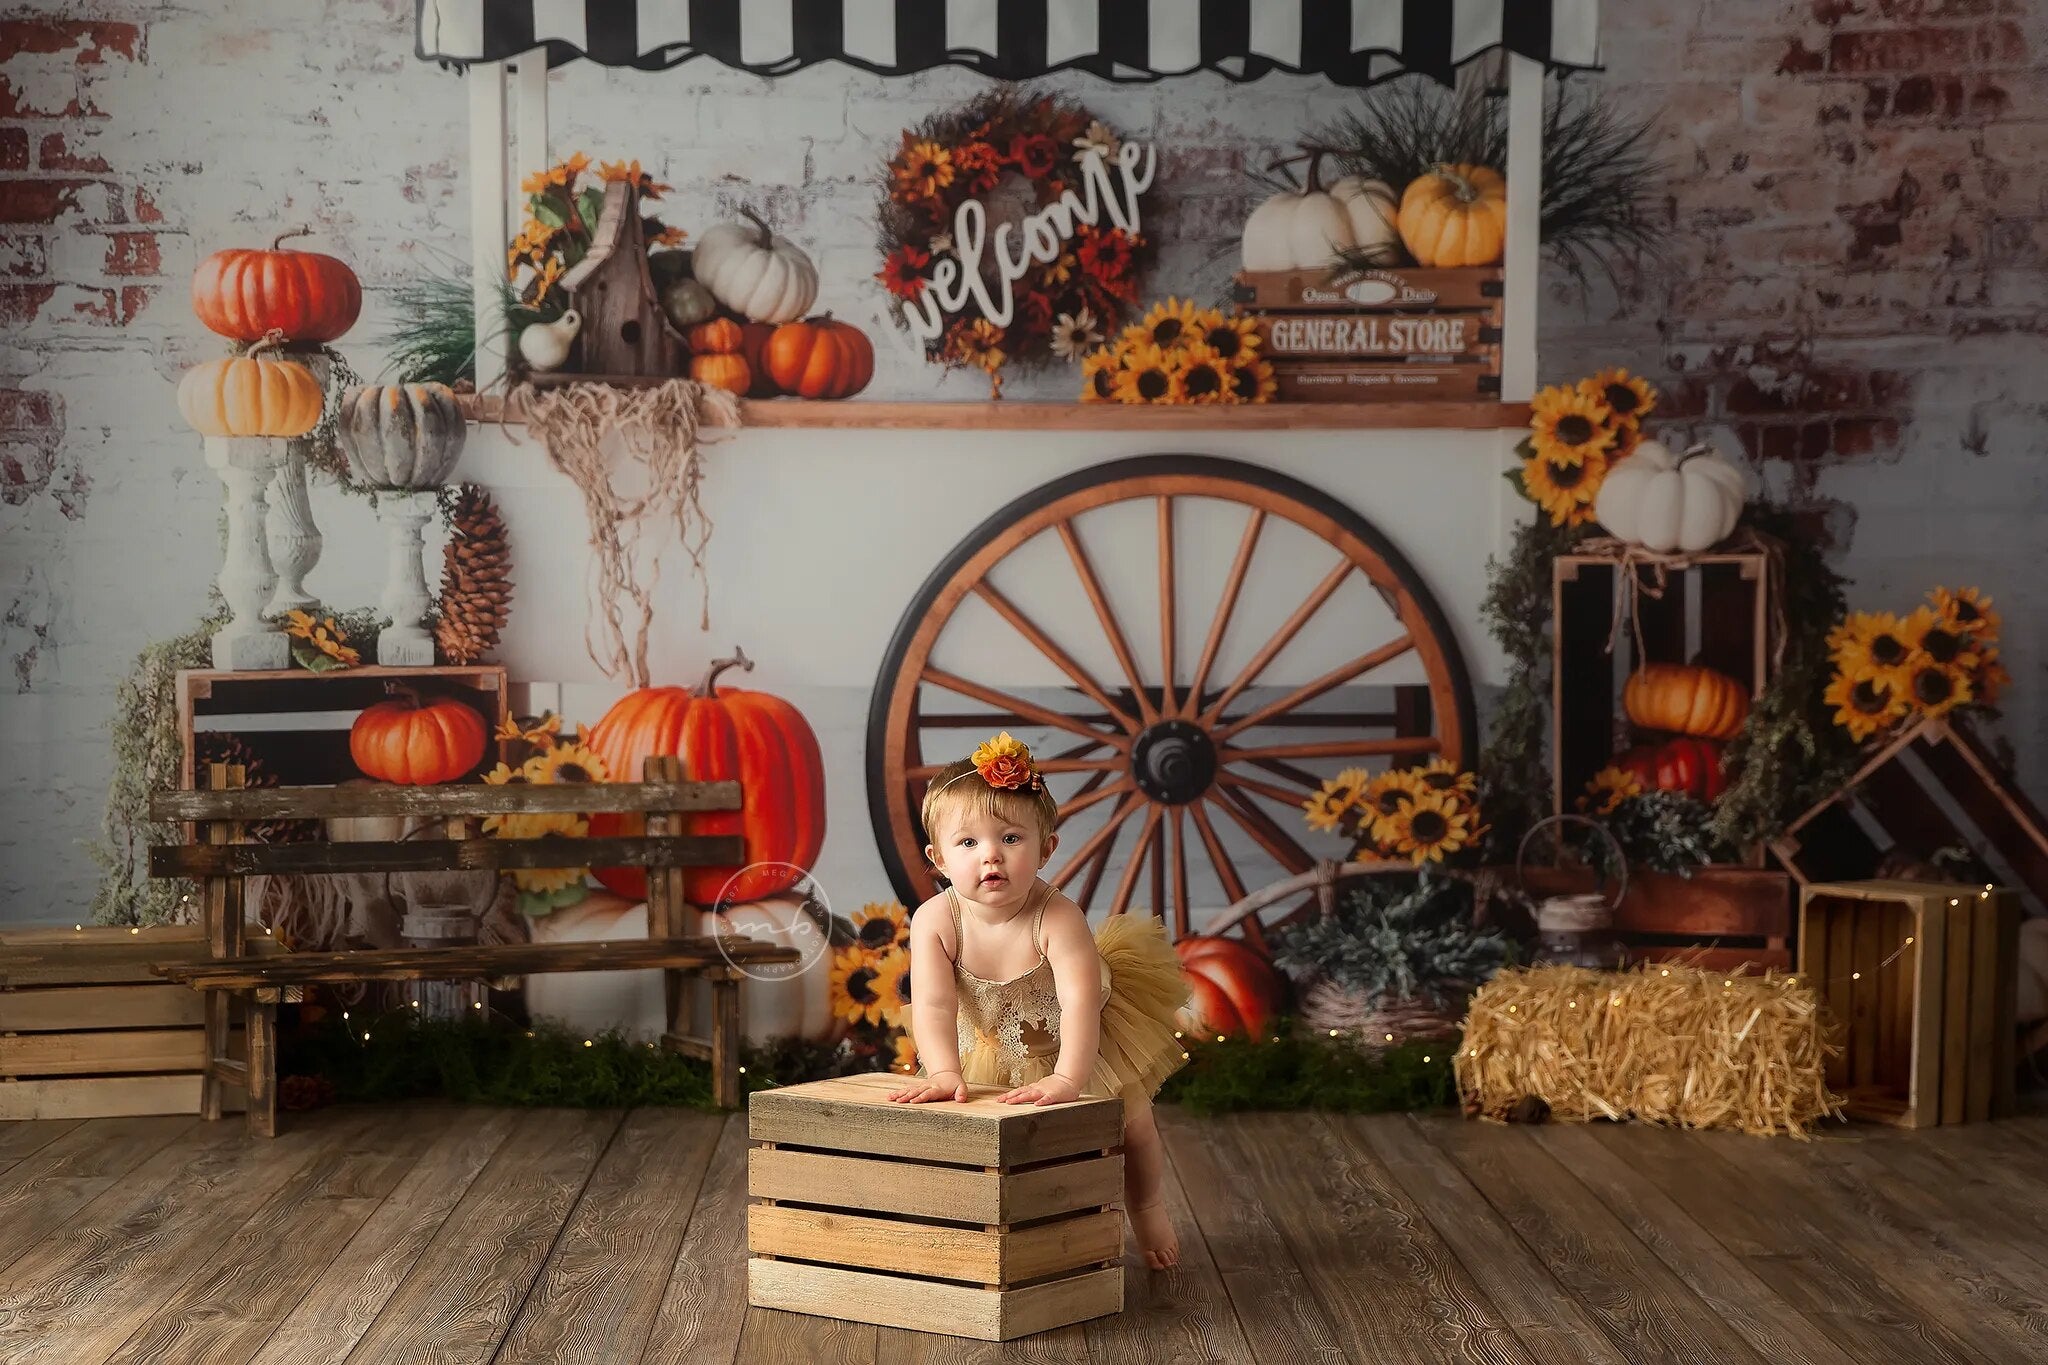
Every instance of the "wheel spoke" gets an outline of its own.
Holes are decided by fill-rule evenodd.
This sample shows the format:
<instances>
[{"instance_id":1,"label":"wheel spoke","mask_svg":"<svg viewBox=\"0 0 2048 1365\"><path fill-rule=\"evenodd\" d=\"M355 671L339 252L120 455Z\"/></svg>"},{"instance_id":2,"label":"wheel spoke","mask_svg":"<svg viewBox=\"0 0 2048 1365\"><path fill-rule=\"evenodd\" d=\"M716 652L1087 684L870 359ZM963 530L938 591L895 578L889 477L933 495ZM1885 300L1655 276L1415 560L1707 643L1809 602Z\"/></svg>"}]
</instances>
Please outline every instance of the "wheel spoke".
<instances>
[{"instance_id":1,"label":"wheel spoke","mask_svg":"<svg viewBox=\"0 0 2048 1365\"><path fill-rule=\"evenodd\" d=\"M1187 937L1189 933L1189 900L1186 849L1185 806L1176 805L1172 809L1170 832L1172 848L1173 880L1174 934L1176 939Z\"/></svg>"},{"instance_id":2,"label":"wheel spoke","mask_svg":"<svg viewBox=\"0 0 2048 1365\"><path fill-rule=\"evenodd\" d=\"M1152 846L1151 907L1153 917L1164 923L1166 914L1166 872L1168 829L1162 825ZM1166 808L1160 807L1163 815Z\"/></svg>"},{"instance_id":3,"label":"wheel spoke","mask_svg":"<svg viewBox=\"0 0 2048 1365\"><path fill-rule=\"evenodd\" d=\"M1242 881L1201 805L1192 804L1185 808L1195 823L1211 861L1218 874L1226 893L1233 903L1244 898L1246 891Z\"/></svg>"},{"instance_id":4,"label":"wheel spoke","mask_svg":"<svg viewBox=\"0 0 2048 1365\"><path fill-rule=\"evenodd\" d=\"M1221 749L1217 759L1219 765L1275 758L1346 757L1429 754L1439 751L1442 742L1434 736L1395 737L1281 745L1255 748Z\"/></svg>"},{"instance_id":5,"label":"wheel spoke","mask_svg":"<svg viewBox=\"0 0 2048 1365\"><path fill-rule=\"evenodd\" d=\"M1234 791L1211 788L1206 797L1236 820L1263 850L1291 874L1306 870L1313 865L1313 858L1283 830L1267 816Z\"/></svg>"},{"instance_id":6,"label":"wheel spoke","mask_svg":"<svg viewBox=\"0 0 2048 1365\"><path fill-rule=\"evenodd\" d=\"M1135 780L1128 778L1110 785L1091 790L1089 786L1105 777L1105 773L1085 784L1075 797L1061 804L1061 820L1106 799L1135 791Z\"/></svg>"},{"instance_id":7,"label":"wheel spoke","mask_svg":"<svg viewBox=\"0 0 2048 1365\"><path fill-rule=\"evenodd\" d=\"M1074 898L1085 914L1091 908L1093 899L1113 853L1115 840L1111 839L1091 859L1088 872L1078 896Z\"/></svg>"},{"instance_id":8,"label":"wheel spoke","mask_svg":"<svg viewBox=\"0 0 2048 1365\"><path fill-rule=\"evenodd\" d=\"M920 676L920 681L1005 709L1048 726L1068 731L1121 750L1128 750L1131 740L1127 735L1108 733L1096 730L1064 714L928 665Z\"/></svg>"},{"instance_id":9,"label":"wheel spoke","mask_svg":"<svg viewBox=\"0 0 2048 1365\"><path fill-rule=\"evenodd\" d=\"M1033 622L984 579L974 585L974 590L983 600L1052 662L1070 677L1081 690L1105 709L1127 731L1134 733L1140 728L1138 721L1114 702L1103 688L1069 655L1056 644Z\"/></svg>"},{"instance_id":10,"label":"wheel spoke","mask_svg":"<svg viewBox=\"0 0 2048 1365\"><path fill-rule=\"evenodd\" d=\"M1303 809L1306 798L1299 793L1277 785L1225 771L1217 774L1217 781L1228 786L1256 793L1278 803L1290 806L1299 811Z\"/></svg>"},{"instance_id":11,"label":"wheel spoke","mask_svg":"<svg viewBox=\"0 0 2048 1365\"><path fill-rule=\"evenodd\" d=\"M1211 728L1222 711L1292 640L1312 616L1358 567L1348 559L1340 559L1311 593L1280 626L1237 677L1202 714L1199 722Z\"/></svg>"},{"instance_id":12,"label":"wheel spoke","mask_svg":"<svg viewBox=\"0 0 2048 1365\"><path fill-rule=\"evenodd\" d=\"M1275 715L1292 710L1319 696L1408 652L1415 646L1412 636L1404 634L1399 638L1339 666L1300 688L1245 715L1231 720L1210 736L1215 743L1223 743L1242 730L1259 724Z\"/></svg>"},{"instance_id":13,"label":"wheel spoke","mask_svg":"<svg viewBox=\"0 0 2048 1365\"><path fill-rule=\"evenodd\" d=\"M1200 704L1202 693L1239 595L1265 519L1263 508L1254 508L1247 522L1231 569L1224 585L1217 610L1196 668L1182 713L1184 718L1192 718Z\"/></svg>"},{"instance_id":14,"label":"wheel spoke","mask_svg":"<svg viewBox=\"0 0 2048 1365\"><path fill-rule=\"evenodd\" d=\"M1072 521L1062 521L1057 528L1113 651L1131 684L1143 724L1148 726L1156 722L1158 715L1147 693L1128 645Z\"/></svg>"},{"instance_id":15,"label":"wheel spoke","mask_svg":"<svg viewBox=\"0 0 2048 1365\"><path fill-rule=\"evenodd\" d=\"M1077 850L1064 868L1052 879L1051 884L1057 889L1063 888L1085 862L1113 838L1121 825L1141 798L1134 789L1125 795L1100 828Z\"/></svg>"},{"instance_id":16,"label":"wheel spoke","mask_svg":"<svg viewBox=\"0 0 2048 1365\"><path fill-rule=\"evenodd\" d=\"M1176 612L1174 549L1172 498L1163 494L1157 500L1159 553L1162 660L1162 693L1160 707L1162 715L1173 716L1179 714L1175 698L1176 648L1175 616Z\"/></svg>"},{"instance_id":17,"label":"wheel spoke","mask_svg":"<svg viewBox=\"0 0 2048 1365\"><path fill-rule=\"evenodd\" d=\"M1110 915L1122 914L1126 911L1139 874L1144 865L1163 816L1164 808L1157 804L1152 804L1133 849L1110 906Z\"/></svg>"}]
</instances>

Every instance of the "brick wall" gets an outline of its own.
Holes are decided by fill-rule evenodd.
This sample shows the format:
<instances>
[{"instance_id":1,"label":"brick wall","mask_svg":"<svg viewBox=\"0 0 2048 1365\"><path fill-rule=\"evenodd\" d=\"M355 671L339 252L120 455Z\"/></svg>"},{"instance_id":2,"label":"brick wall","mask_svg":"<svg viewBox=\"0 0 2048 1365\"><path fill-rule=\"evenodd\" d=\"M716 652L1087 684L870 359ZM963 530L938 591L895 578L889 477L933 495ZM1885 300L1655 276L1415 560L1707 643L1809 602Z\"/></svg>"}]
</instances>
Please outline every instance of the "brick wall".
<instances>
[{"instance_id":1,"label":"brick wall","mask_svg":"<svg viewBox=\"0 0 2048 1365\"><path fill-rule=\"evenodd\" d=\"M1769 483L1812 503L1864 605L1906 605L1934 582L1979 582L2005 607L2016 688L2003 729L2038 786L2048 757L2039 617L2048 597L2034 569L2048 485L2043 328L2048 295L2048 8L2042 0L1615 1L1606 17L1604 90L1631 108L1660 110L1676 245L1671 261L1583 302L1553 288L1541 329L1546 380L1622 360L1650 373L1667 393L1665 413L1747 452ZM217 348L190 317L184 283L201 253L307 222L366 278L370 311L346 346L373 371L389 288L423 268L466 259L465 104L460 80L413 61L407 0L354 0L257 10L216 0L178 6L86 0L63 11L0 10L0 654L6 672L0 731L11 760L0 790L0 919L72 914L91 882L84 857L29 858L92 834L104 789L110 689L140 645L188 626L215 569L218 491L170 408L175 376ZM978 90L978 78L951 70L897 83L823 67L775 83L699 65L655 76L565 69L551 83L558 146L638 158L679 189L673 220L698 229L742 200L770 211L819 258L828 306L862 317L872 308L872 177L906 123ZM1252 204L1241 173L1352 97L1281 78L1247 88L1201 78L1152 87L1062 82L1126 132L1161 144L1159 284L1209 297L1230 268L1234 234ZM972 378L943 379L885 352L877 395L972 397ZM1065 379L1009 391L1064 395Z\"/></svg>"}]
</instances>

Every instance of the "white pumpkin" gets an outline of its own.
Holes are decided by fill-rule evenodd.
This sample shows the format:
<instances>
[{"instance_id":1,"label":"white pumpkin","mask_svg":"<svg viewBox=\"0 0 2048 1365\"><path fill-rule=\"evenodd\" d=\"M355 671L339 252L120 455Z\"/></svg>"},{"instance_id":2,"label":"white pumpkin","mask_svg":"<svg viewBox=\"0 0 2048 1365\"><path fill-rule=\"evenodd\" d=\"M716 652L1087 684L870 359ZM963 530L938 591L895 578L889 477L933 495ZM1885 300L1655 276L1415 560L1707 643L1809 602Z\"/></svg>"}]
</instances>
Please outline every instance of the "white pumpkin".
<instances>
[{"instance_id":1,"label":"white pumpkin","mask_svg":"<svg viewBox=\"0 0 2048 1365\"><path fill-rule=\"evenodd\" d=\"M1312 176L1310 188L1302 191L1284 190L1266 199L1248 218L1242 234L1242 266L1247 271L1276 271L1330 266L1341 252L1356 245L1349 214L1344 204L1316 185Z\"/></svg>"},{"instance_id":2,"label":"white pumpkin","mask_svg":"<svg viewBox=\"0 0 2048 1365\"><path fill-rule=\"evenodd\" d=\"M1620 540L1660 553L1704 551L1726 538L1735 528L1746 499L1743 471L1707 445L1697 445L1678 456L1656 440L1643 440L1632 453L1609 469L1595 499L1595 515L1600 524Z\"/></svg>"},{"instance_id":3,"label":"white pumpkin","mask_svg":"<svg viewBox=\"0 0 2048 1365\"><path fill-rule=\"evenodd\" d=\"M717 301L752 321L775 324L796 320L808 314L818 292L818 275L811 258L787 239L772 233L767 224L750 210L742 210L750 222L720 224L707 230L694 250L693 275Z\"/></svg>"},{"instance_id":4,"label":"white pumpkin","mask_svg":"<svg viewBox=\"0 0 2048 1365\"><path fill-rule=\"evenodd\" d=\"M835 1019L831 1010L830 969L831 951L826 950L795 975L773 980L748 979L742 986L742 1009L747 1037L757 1042L790 1035L817 1041L833 1041L846 1033L846 1021ZM696 934L732 933L783 944L790 941L790 927L804 911L805 901L801 896L779 896L731 906L716 915L697 914ZM702 1028L709 1032L708 993L703 993L699 1008Z\"/></svg>"},{"instance_id":5,"label":"white pumpkin","mask_svg":"<svg viewBox=\"0 0 2048 1365\"><path fill-rule=\"evenodd\" d=\"M1397 225L1399 197L1385 182L1352 175L1340 178L1330 186L1329 194L1346 212L1354 248L1376 265L1397 265L1405 256Z\"/></svg>"}]
</instances>

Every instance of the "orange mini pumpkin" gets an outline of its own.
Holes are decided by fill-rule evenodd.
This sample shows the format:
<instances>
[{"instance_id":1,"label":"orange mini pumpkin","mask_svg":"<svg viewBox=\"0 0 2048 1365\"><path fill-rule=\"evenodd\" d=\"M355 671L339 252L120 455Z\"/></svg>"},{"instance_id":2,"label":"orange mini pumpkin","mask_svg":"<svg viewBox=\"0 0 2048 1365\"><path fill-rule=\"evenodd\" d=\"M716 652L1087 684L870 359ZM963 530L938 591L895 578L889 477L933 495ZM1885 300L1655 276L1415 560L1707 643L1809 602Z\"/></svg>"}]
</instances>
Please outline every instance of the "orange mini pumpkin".
<instances>
[{"instance_id":1,"label":"orange mini pumpkin","mask_svg":"<svg viewBox=\"0 0 2048 1365\"><path fill-rule=\"evenodd\" d=\"M744 335L739 324L728 318L716 318L689 328L685 335L690 348L695 355L729 354L741 351L744 339Z\"/></svg>"},{"instance_id":2,"label":"orange mini pumpkin","mask_svg":"<svg viewBox=\"0 0 2048 1365\"><path fill-rule=\"evenodd\" d=\"M1730 739L1741 730L1749 711L1749 693L1742 683L1719 671L1697 665L1654 663L1639 667L1626 681L1622 701L1631 722L1648 729L1720 740Z\"/></svg>"},{"instance_id":3,"label":"orange mini pumpkin","mask_svg":"<svg viewBox=\"0 0 2048 1365\"><path fill-rule=\"evenodd\" d=\"M295 361L261 355L267 344L259 342L246 355L204 362L187 371L179 383L176 396L180 414L197 433L215 437L294 437L304 435L318 425L325 402L320 384L306 367Z\"/></svg>"},{"instance_id":4,"label":"orange mini pumpkin","mask_svg":"<svg viewBox=\"0 0 2048 1365\"><path fill-rule=\"evenodd\" d=\"M732 353L709 353L692 356L689 368L690 377L704 384L725 389L737 395L745 396L753 380L751 368L743 355Z\"/></svg>"},{"instance_id":5,"label":"orange mini pumpkin","mask_svg":"<svg viewBox=\"0 0 2048 1365\"><path fill-rule=\"evenodd\" d=\"M1500 173L1482 165L1446 164L1418 177L1404 189L1397 216L1397 227L1404 245L1419 265L1426 267L1464 267L1492 265L1503 259L1506 225L1506 185Z\"/></svg>"},{"instance_id":6,"label":"orange mini pumpkin","mask_svg":"<svg viewBox=\"0 0 2048 1365\"><path fill-rule=\"evenodd\" d=\"M826 316L783 324L776 329L763 350L771 379L781 391L810 399L844 399L862 390L872 377L874 365L873 346L862 330Z\"/></svg>"},{"instance_id":7,"label":"orange mini pumpkin","mask_svg":"<svg viewBox=\"0 0 2048 1365\"><path fill-rule=\"evenodd\" d=\"M350 755L359 770L370 777L400 785L432 785L452 781L474 770L484 755L488 740L486 721L471 707L450 697L426 698L407 690L397 697L368 707L354 721L350 733Z\"/></svg>"}]
</instances>

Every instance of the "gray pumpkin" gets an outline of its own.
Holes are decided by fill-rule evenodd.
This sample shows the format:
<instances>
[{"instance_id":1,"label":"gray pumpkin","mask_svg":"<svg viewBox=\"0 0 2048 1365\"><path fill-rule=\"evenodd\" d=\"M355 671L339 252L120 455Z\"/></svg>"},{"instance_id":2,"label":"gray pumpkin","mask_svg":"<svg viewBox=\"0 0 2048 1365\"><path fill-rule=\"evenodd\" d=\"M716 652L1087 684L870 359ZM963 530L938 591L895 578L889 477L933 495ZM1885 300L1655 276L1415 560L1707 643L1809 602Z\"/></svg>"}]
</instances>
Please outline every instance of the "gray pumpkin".
<instances>
[{"instance_id":1,"label":"gray pumpkin","mask_svg":"<svg viewBox=\"0 0 2048 1365\"><path fill-rule=\"evenodd\" d=\"M344 395L336 433L357 479L374 487L386 489L424 489L442 486L455 467L466 441L466 425L452 389L438 383L353 387Z\"/></svg>"}]
</instances>

